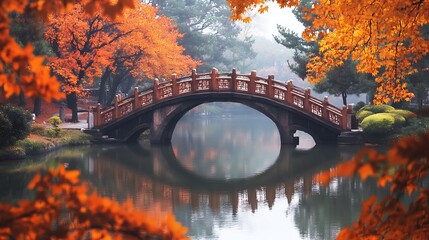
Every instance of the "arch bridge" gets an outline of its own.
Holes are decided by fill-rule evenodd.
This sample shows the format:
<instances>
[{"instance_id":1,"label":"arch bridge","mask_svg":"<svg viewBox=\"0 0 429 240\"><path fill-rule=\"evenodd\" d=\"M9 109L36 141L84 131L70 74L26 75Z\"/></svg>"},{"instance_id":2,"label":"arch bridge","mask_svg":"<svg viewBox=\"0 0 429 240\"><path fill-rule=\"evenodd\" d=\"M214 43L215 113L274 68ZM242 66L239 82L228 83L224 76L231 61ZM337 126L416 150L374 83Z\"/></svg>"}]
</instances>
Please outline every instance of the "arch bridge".
<instances>
[{"instance_id":1,"label":"arch bridge","mask_svg":"<svg viewBox=\"0 0 429 240\"><path fill-rule=\"evenodd\" d=\"M238 74L235 69L228 73L219 73L214 67L210 73L199 74L193 69L191 75L179 77L174 74L168 79L163 81L155 80L153 88L145 91L140 91L135 87L133 96L122 99L118 94L113 105L102 108L99 103L93 110L92 130L119 141L129 141L137 139L141 133L147 129L151 130L150 139L152 143L170 143L172 134L179 119L189 110L203 103L212 102L236 102L241 103L257 110L264 114L275 123L279 131L282 144L297 144L293 135L297 129L307 132L315 139L316 143L337 143L341 135L350 131L351 107L344 106L340 109L329 103L327 96L322 101L310 95L310 89L302 89L294 85L290 79L287 83L274 80L274 76L270 75L266 78L257 76L255 70L248 74Z\"/></svg>"}]
</instances>

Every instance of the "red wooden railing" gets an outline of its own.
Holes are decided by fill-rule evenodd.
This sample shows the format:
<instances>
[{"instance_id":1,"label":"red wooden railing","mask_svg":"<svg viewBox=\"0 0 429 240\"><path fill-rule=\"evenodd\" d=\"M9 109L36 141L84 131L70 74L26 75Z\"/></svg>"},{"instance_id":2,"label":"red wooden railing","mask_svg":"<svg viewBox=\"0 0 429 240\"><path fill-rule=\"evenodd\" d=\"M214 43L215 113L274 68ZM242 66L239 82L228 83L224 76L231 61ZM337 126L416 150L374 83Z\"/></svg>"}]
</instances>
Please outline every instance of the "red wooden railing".
<instances>
[{"instance_id":1,"label":"red wooden railing","mask_svg":"<svg viewBox=\"0 0 429 240\"><path fill-rule=\"evenodd\" d=\"M103 108L98 104L94 111L94 126L97 127L123 117L134 111L141 109L158 102L174 97L201 92L235 92L244 93L266 97L279 102L299 108L314 115L314 117L323 119L341 127L343 129L350 129L350 124L346 115L352 110L345 106L341 109L329 104L327 96L322 101L310 95L310 88L303 89L293 85L291 79L286 83L275 81L273 75L269 75L268 78L263 78L256 75L256 71L252 71L249 75L241 74L237 74L234 68L231 73L220 73L214 68L211 73L197 74L195 69L191 75L178 78L174 73L170 80L162 82L155 79L153 89L147 91L139 92L137 87L134 90L134 95L128 98L122 99L117 94L114 105Z\"/></svg>"}]
</instances>

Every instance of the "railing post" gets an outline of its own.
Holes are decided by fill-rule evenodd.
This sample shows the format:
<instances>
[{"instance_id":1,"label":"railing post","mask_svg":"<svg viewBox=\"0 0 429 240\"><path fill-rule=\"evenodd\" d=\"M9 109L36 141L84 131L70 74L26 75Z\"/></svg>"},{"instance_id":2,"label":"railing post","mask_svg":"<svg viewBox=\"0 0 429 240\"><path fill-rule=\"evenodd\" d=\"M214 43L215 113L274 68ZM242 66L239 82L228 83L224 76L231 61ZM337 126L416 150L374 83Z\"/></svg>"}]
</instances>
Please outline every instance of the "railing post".
<instances>
[{"instance_id":1,"label":"railing post","mask_svg":"<svg viewBox=\"0 0 429 240\"><path fill-rule=\"evenodd\" d=\"M192 80L191 85L191 92L196 92L197 88L197 82L196 80L197 76L196 69L192 69L192 73L191 76Z\"/></svg>"},{"instance_id":2,"label":"railing post","mask_svg":"<svg viewBox=\"0 0 429 240\"><path fill-rule=\"evenodd\" d=\"M139 103L139 91L138 87L135 87L134 90L134 99L133 106L133 110L137 110L135 109L139 108L140 104Z\"/></svg>"},{"instance_id":3,"label":"railing post","mask_svg":"<svg viewBox=\"0 0 429 240\"><path fill-rule=\"evenodd\" d=\"M237 76L236 69L234 69L236 68L232 69L231 78L231 90L232 92L236 92L237 90L237 80L236 82Z\"/></svg>"},{"instance_id":4,"label":"railing post","mask_svg":"<svg viewBox=\"0 0 429 240\"><path fill-rule=\"evenodd\" d=\"M270 98L274 98L274 75L268 75L267 82L267 96Z\"/></svg>"},{"instance_id":5,"label":"railing post","mask_svg":"<svg viewBox=\"0 0 429 240\"><path fill-rule=\"evenodd\" d=\"M173 73L171 77L172 87L172 94L173 96L177 96L179 91L178 90L177 80L177 76L174 72L174 75Z\"/></svg>"},{"instance_id":6,"label":"railing post","mask_svg":"<svg viewBox=\"0 0 429 240\"><path fill-rule=\"evenodd\" d=\"M293 104L293 97L292 93L293 87L293 82L292 80L288 80L287 83L287 94L286 92L287 97L286 97L288 105L289 104Z\"/></svg>"},{"instance_id":7,"label":"railing post","mask_svg":"<svg viewBox=\"0 0 429 240\"><path fill-rule=\"evenodd\" d=\"M159 80L157 79L154 80L153 91L153 102L155 102L159 100L160 99L159 92Z\"/></svg>"},{"instance_id":8,"label":"railing post","mask_svg":"<svg viewBox=\"0 0 429 240\"><path fill-rule=\"evenodd\" d=\"M349 106L343 106L342 111L342 120L341 125L342 129L346 129L350 130L351 128L351 119L352 109L352 105L347 105Z\"/></svg>"},{"instance_id":9,"label":"railing post","mask_svg":"<svg viewBox=\"0 0 429 240\"><path fill-rule=\"evenodd\" d=\"M96 110L96 115L94 119L96 120L94 120L95 122L95 126L97 126L101 125L101 104L99 103L97 103Z\"/></svg>"},{"instance_id":10,"label":"railing post","mask_svg":"<svg viewBox=\"0 0 429 240\"><path fill-rule=\"evenodd\" d=\"M328 100L328 96L325 96L323 102L322 114L322 118L327 119L325 120L329 120L329 118L327 112L327 108L329 103Z\"/></svg>"},{"instance_id":11,"label":"railing post","mask_svg":"<svg viewBox=\"0 0 429 240\"><path fill-rule=\"evenodd\" d=\"M256 85L255 81L256 83L256 71L254 70L252 70L250 76L249 91L249 93L255 93L255 87L256 89L255 83Z\"/></svg>"},{"instance_id":12,"label":"railing post","mask_svg":"<svg viewBox=\"0 0 429 240\"><path fill-rule=\"evenodd\" d=\"M212 68L211 75L210 90L214 91L218 91L219 89L219 81L217 81L218 74L218 70L216 68Z\"/></svg>"},{"instance_id":13,"label":"railing post","mask_svg":"<svg viewBox=\"0 0 429 240\"><path fill-rule=\"evenodd\" d=\"M311 90L310 88L306 88L304 91L304 109L308 111L311 111L310 106L310 96Z\"/></svg>"},{"instance_id":14,"label":"railing post","mask_svg":"<svg viewBox=\"0 0 429 240\"><path fill-rule=\"evenodd\" d=\"M113 118L116 119L119 117L119 109L118 104L120 100L120 95L117 94L115 97L114 108L114 114Z\"/></svg>"}]
</instances>

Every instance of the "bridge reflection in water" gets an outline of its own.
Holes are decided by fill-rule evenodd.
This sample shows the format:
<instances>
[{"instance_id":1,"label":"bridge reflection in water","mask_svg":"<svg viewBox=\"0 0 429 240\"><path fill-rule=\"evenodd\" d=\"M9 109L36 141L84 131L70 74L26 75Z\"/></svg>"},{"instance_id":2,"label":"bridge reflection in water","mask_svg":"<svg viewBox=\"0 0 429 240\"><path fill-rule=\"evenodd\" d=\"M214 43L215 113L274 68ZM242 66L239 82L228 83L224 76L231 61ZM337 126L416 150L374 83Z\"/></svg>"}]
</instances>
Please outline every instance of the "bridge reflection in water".
<instances>
[{"instance_id":1,"label":"bridge reflection in water","mask_svg":"<svg viewBox=\"0 0 429 240\"><path fill-rule=\"evenodd\" d=\"M241 178L222 179L202 176L183 165L177 159L171 146L165 147L137 144L128 146L122 145L107 145L62 149L34 160L46 166L67 163L69 169L80 169L83 179L88 181L100 194L121 201L129 199L139 208L157 214L174 212L177 219L190 228L189 235L196 239L218 237L215 230L244 228L241 222L237 224L237 219L252 219L262 226L252 226L253 230L247 229L240 232L241 236L255 232L254 228L270 226L270 230L262 229L258 231L270 236L270 231L284 232L286 228L296 228L301 236L306 236L311 239L333 239L339 229L348 225L358 216L361 202L371 194L380 191L370 182L362 183L356 179L338 179L328 187L321 187L313 182L313 175L319 171L328 169L340 161L350 159L358 149L350 146L315 147L307 151L300 151L289 146L282 146L276 159L269 167L252 176ZM3 183L0 189L2 202L11 197L21 200L24 186L31 178L31 170L25 173L19 165L20 170L0 174L0 179ZM221 225L226 223L239 226L229 227Z\"/></svg>"},{"instance_id":2,"label":"bridge reflection in water","mask_svg":"<svg viewBox=\"0 0 429 240\"><path fill-rule=\"evenodd\" d=\"M243 179L221 179L205 178L186 168L175 158L172 147L153 147L137 144L128 146L105 146L86 156L84 161L70 162L70 168L81 168L84 176L104 195L120 200L132 199L137 207L160 214L160 212L173 212L182 223L190 228L190 236L211 235L215 223L235 221L226 219L243 216L248 212L256 214L261 211L266 214L267 209L275 208L277 203L281 209L287 201L287 209L291 209L295 223L302 234L315 234L321 236L310 239L332 239L340 228L347 226L358 216L361 202L372 193L379 192L372 183L362 183L356 179L338 179L328 188L321 187L313 181L313 175L320 171L328 169L340 161L350 159L358 149L349 147L316 147L307 151L299 151L291 147L283 146L278 157L272 166L260 173ZM84 166L73 166L84 162ZM283 228L279 222L276 228Z\"/></svg>"}]
</instances>

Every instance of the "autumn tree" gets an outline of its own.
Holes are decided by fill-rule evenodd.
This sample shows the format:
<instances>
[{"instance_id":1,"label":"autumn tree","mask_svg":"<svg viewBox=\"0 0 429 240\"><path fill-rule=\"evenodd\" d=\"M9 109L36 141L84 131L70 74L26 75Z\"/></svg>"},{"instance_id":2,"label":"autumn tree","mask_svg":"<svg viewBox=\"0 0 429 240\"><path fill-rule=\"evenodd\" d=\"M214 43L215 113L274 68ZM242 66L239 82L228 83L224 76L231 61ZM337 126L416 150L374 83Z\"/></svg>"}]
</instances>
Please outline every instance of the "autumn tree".
<instances>
[{"instance_id":1,"label":"autumn tree","mask_svg":"<svg viewBox=\"0 0 429 240\"><path fill-rule=\"evenodd\" d=\"M72 111L72 122L78 122L78 109L77 102L85 84L92 84L94 77L101 76L104 67L110 65L114 49L112 43L130 32L119 32L116 27L117 23L111 23L99 13L92 17L85 13L82 5L77 4L70 10L67 13L54 15L49 19L49 25L45 35L56 56L50 58L50 65L52 70L60 79L63 83L63 89L66 94L67 105Z\"/></svg>"},{"instance_id":2,"label":"autumn tree","mask_svg":"<svg viewBox=\"0 0 429 240\"><path fill-rule=\"evenodd\" d=\"M25 0L21 1L2 1L0 4L0 57L1 61L0 68L0 89L7 99L13 95L18 95L23 91L29 97L34 97L41 96L46 100L59 99L63 96L59 90L59 84L54 77L51 76L49 68L44 65L44 58L33 54L33 47L30 43L21 47L11 35L10 22L9 14L13 13L33 15L37 18L42 19L47 19L48 14L68 10L75 3L83 2L85 11L91 14L97 9L101 9L103 15L113 19L126 8L133 7L134 2L131 0L118 1L114 3L109 0L92 1L72 0L57 1L53 0L40 0L34 1Z\"/></svg>"},{"instance_id":3,"label":"autumn tree","mask_svg":"<svg viewBox=\"0 0 429 240\"><path fill-rule=\"evenodd\" d=\"M370 89L374 87L369 78L366 74L357 73L356 68L356 62L349 59L347 59L342 66L334 67L329 71L328 71L325 77L318 82L314 84L314 90L319 93L327 92L333 95L342 97L343 105L347 105L347 96L350 94L356 94L367 93ZM276 42L294 51L293 59L295 63L288 63L289 68L303 80L307 78L307 64L309 63L311 56L315 56L319 54L319 45L316 40L308 42L295 32L285 27L278 25L279 35L275 36ZM304 13L305 9L310 9L315 1L311 0L301 0L299 6L292 11L296 18L306 27L311 26L313 22L313 17L304 19Z\"/></svg>"},{"instance_id":4,"label":"autumn tree","mask_svg":"<svg viewBox=\"0 0 429 240\"><path fill-rule=\"evenodd\" d=\"M319 55L312 56L308 65L308 78L310 82L317 82L326 77L326 73L334 67L341 66L351 56L351 60L359 62L356 67L359 72L368 73L375 77L375 81L378 85L374 103L386 103L390 101L410 100L413 94L408 91L405 76L418 71L414 64L429 52L429 40L421 34L421 27L428 23L427 13L429 9L429 5L426 0L416 1L406 0L408 1L397 0L386 2L360 1L350 1L342 0L333 2L329 0L322 0L314 4L313 8L306 10L305 18L316 16L311 26L307 27L302 36L308 41L317 40L320 46ZM267 11L267 1L245 0L228 0L232 13L232 18L247 21L251 19L245 16L247 11L256 8L261 12ZM275 0L282 7L297 7L300 1L296 0Z\"/></svg>"},{"instance_id":5,"label":"autumn tree","mask_svg":"<svg viewBox=\"0 0 429 240\"><path fill-rule=\"evenodd\" d=\"M190 58L182 55L183 48L179 47L176 41L179 35L168 18L156 16L156 9L150 6L137 3L138 8L124 11L124 15L112 21L99 15L90 18L83 10L82 6L76 5L72 11L52 17L46 35L55 52L56 56L50 60L52 69L64 82L64 89L67 95L67 102L72 111L72 121L77 121L77 101L84 86L92 86L94 78L101 78L100 90L105 89L105 82L112 77L111 96L115 94L119 83L126 77L146 77L151 78L169 75L176 73L190 72L191 68L195 67L197 63Z\"/></svg>"},{"instance_id":6,"label":"autumn tree","mask_svg":"<svg viewBox=\"0 0 429 240\"><path fill-rule=\"evenodd\" d=\"M21 14L13 13L9 15L10 17L11 36L13 36L16 42L21 46L25 46L31 43L34 48L33 54L36 56L47 56L52 54L52 52L49 45L44 38L43 34L45 27L43 20L35 18L35 16L27 13ZM34 101L33 112L37 117L41 112L42 98L39 96L34 96L32 100ZM25 92L21 90L19 97L19 105L24 106L27 100Z\"/></svg>"},{"instance_id":7,"label":"autumn tree","mask_svg":"<svg viewBox=\"0 0 429 240\"><path fill-rule=\"evenodd\" d=\"M157 9L149 5L141 4L139 8L126 11L121 19L117 19L119 24L115 27L121 32L130 32L113 43L114 52L110 66L105 67L100 83L100 102L104 103L102 93L105 92L107 82L109 85L109 95L107 101L108 104L112 101L118 89L119 85L127 80L134 82L146 79L163 78L169 78L174 73L179 75L184 74L189 74L191 70L197 66L199 62L193 60L190 56L184 55L184 48L177 43L181 36L176 27L169 18L157 15ZM127 84L129 87L122 90L128 92L133 84Z\"/></svg>"}]
</instances>

